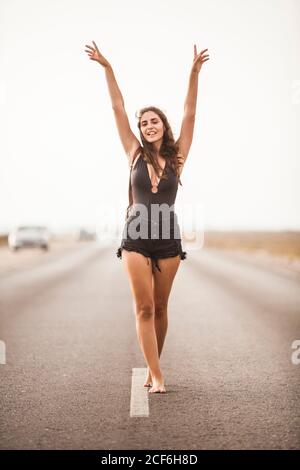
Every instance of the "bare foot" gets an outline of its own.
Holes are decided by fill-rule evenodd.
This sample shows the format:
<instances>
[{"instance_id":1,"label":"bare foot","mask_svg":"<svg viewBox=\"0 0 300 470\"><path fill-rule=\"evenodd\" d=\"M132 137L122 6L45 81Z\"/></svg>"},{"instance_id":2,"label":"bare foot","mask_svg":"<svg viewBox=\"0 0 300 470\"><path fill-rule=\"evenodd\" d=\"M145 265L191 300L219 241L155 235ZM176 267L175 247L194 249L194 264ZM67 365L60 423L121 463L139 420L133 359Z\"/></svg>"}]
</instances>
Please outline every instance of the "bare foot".
<instances>
[{"instance_id":1,"label":"bare foot","mask_svg":"<svg viewBox=\"0 0 300 470\"><path fill-rule=\"evenodd\" d=\"M151 373L148 367L148 373L146 381L144 384L144 387L151 387L152 385L152 378Z\"/></svg>"},{"instance_id":2,"label":"bare foot","mask_svg":"<svg viewBox=\"0 0 300 470\"><path fill-rule=\"evenodd\" d=\"M159 381L153 380L153 386L149 389L149 393L166 393L166 389L165 388L164 383L163 381Z\"/></svg>"}]
</instances>

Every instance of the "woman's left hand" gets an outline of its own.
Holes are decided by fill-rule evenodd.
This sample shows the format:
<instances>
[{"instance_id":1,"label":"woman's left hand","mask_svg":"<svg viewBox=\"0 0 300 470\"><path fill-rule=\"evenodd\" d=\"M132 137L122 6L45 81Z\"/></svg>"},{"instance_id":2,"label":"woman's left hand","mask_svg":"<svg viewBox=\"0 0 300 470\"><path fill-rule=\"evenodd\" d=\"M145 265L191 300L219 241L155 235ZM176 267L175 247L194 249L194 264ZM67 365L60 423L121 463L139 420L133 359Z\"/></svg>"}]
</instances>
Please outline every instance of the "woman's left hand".
<instances>
[{"instance_id":1,"label":"woman's left hand","mask_svg":"<svg viewBox=\"0 0 300 470\"><path fill-rule=\"evenodd\" d=\"M208 60L209 60L209 54L205 54L206 51L208 51L208 49L205 49L200 52L200 54L197 54L197 48L195 44L194 47L194 59L192 67L192 71L199 73L203 63Z\"/></svg>"}]
</instances>

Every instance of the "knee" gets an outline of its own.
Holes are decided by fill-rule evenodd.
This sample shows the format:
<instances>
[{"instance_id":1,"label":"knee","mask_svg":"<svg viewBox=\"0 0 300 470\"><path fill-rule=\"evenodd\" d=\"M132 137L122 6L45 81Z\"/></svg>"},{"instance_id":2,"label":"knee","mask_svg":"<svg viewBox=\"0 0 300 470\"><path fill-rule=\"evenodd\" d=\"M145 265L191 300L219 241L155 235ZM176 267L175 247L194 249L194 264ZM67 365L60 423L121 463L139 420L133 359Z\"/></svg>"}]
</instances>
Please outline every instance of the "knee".
<instances>
[{"instance_id":1,"label":"knee","mask_svg":"<svg viewBox=\"0 0 300 470\"><path fill-rule=\"evenodd\" d=\"M160 318L166 315L167 313L167 303L163 303L159 302L160 303L155 303L155 316Z\"/></svg>"},{"instance_id":2,"label":"knee","mask_svg":"<svg viewBox=\"0 0 300 470\"><path fill-rule=\"evenodd\" d=\"M153 303L149 302L144 302L141 304L137 305L136 310L137 318L142 320L146 320L150 319L154 317L154 307Z\"/></svg>"}]
</instances>

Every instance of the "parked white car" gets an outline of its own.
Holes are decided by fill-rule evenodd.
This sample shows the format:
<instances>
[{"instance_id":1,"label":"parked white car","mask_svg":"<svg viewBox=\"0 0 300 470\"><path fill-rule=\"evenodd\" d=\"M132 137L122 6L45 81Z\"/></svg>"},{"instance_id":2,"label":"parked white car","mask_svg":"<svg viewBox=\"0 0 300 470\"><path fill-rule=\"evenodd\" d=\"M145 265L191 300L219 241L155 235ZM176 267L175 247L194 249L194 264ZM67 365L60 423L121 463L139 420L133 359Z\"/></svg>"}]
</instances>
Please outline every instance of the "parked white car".
<instances>
[{"instance_id":1,"label":"parked white car","mask_svg":"<svg viewBox=\"0 0 300 470\"><path fill-rule=\"evenodd\" d=\"M24 247L37 247L46 250L49 248L49 232L47 227L41 226L19 226L11 232L8 237L8 244L10 248L14 251Z\"/></svg>"}]
</instances>

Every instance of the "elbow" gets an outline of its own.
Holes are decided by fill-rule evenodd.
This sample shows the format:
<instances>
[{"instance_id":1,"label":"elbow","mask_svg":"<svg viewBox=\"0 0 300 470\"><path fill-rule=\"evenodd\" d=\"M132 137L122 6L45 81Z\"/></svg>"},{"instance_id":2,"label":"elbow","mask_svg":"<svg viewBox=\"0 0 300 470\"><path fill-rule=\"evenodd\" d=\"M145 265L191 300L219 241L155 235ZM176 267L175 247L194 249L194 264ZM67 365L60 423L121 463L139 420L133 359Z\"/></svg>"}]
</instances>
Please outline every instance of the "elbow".
<instances>
[{"instance_id":1,"label":"elbow","mask_svg":"<svg viewBox=\"0 0 300 470\"><path fill-rule=\"evenodd\" d=\"M114 111L123 110L124 110L124 102L122 101L116 101L118 102L113 102L112 104L112 108Z\"/></svg>"},{"instance_id":2,"label":"elbow","mask_svg":"<svg viewBox=\"0 0 300 470\"><path fill-rule=\"evenodd\" d=\"M184 118L186 122L194 123L196 118L196 113L192 112L187 111L189 112L184 112Z\"/></svg>"},{"instance_id":3,"label":"elbow","mask_svg":"<svg viewBox=\"0 0 300 470\"><path fill-rule=\"evenodd\" d=\"M192 108L186 107L184 109L184 116L190 119L195 119L196 115L196 110Z\"/></svg>"}]
</instances>

